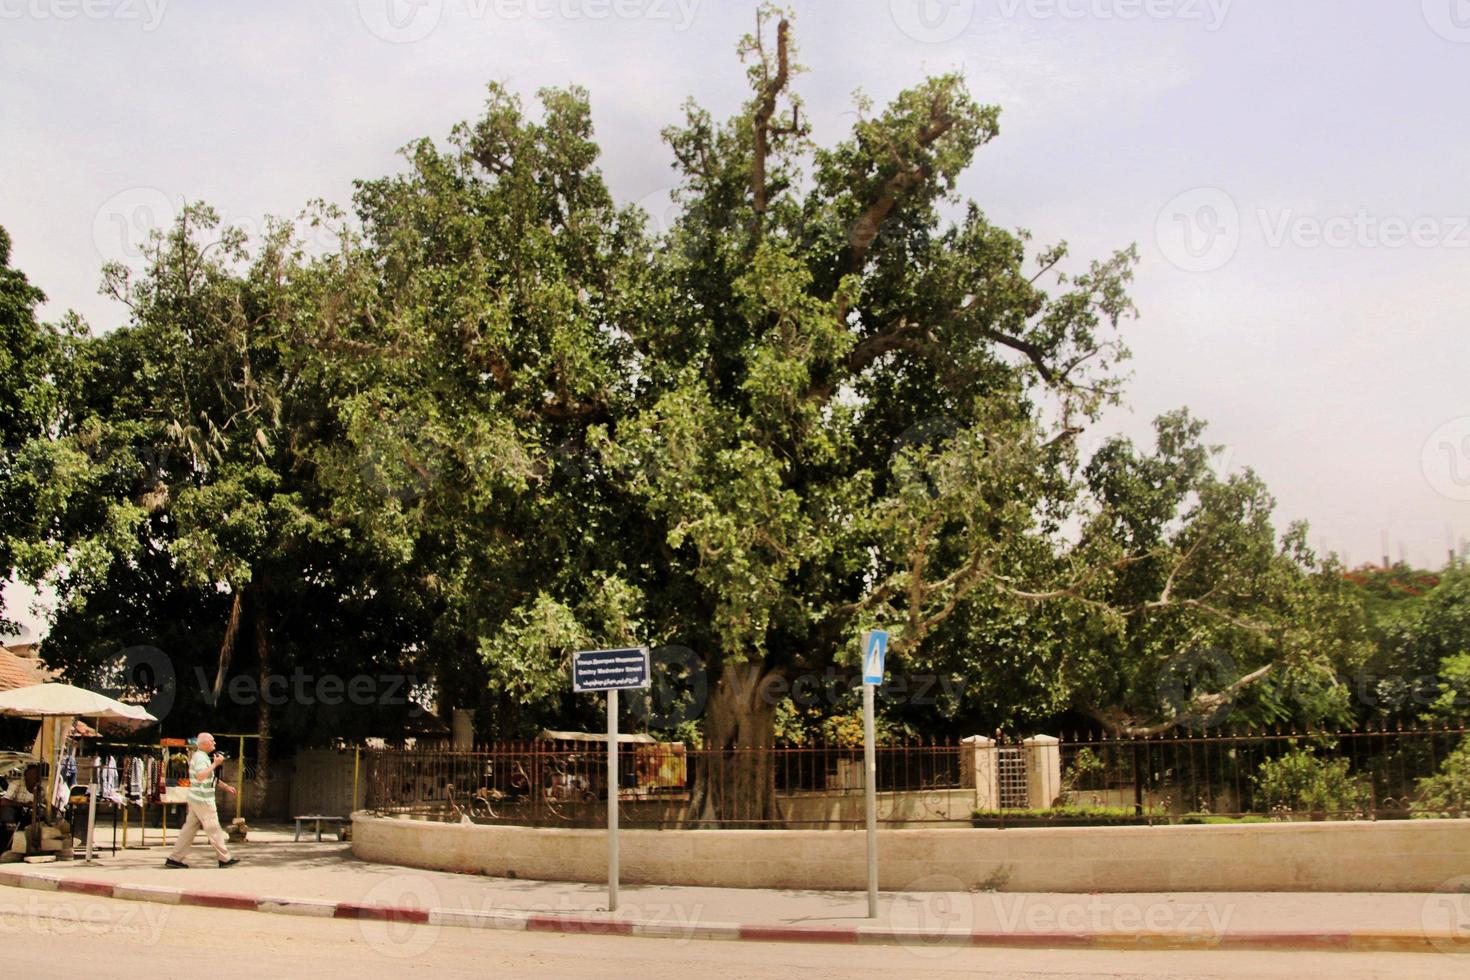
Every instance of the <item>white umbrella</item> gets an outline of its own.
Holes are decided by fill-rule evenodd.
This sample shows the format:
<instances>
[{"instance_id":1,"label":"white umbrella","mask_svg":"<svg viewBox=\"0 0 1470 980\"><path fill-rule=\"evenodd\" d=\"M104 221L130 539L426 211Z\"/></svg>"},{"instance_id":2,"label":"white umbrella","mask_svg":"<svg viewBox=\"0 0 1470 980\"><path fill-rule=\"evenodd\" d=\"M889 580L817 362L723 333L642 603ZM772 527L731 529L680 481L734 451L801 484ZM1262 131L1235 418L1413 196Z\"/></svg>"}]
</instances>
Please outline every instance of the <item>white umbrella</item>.
<instances>
[{"instance_id":1,"label":"white umbrella","mask_svg":"<svg viewBox=\"0 0 1470 980\"><path fill-rule=\"evenodd\" d=\"M157 722L156 718L140 707L125 704L107 696L70 685L58 683L45 683L0 693L0 716L45 719L52 719L52 737L50 746L43 745L42 757L49 762L59 740L59 719L82 716L89 718ZM86 855L91 860L96 788L95 781L89 790L89 813ZM54 769L46 803L54 796L57 774ZM47 726L43 721L41 739L44 744Z\"/></svg>"},{"instance_id":2,"label":"white umbrella","mask_svg":"<svg viewBox=\"0 0 1470 980\"><path fill-rule=\"evenodd\" d=\"M141 707L125 704L107 696L70 685L58 683L45 683L0 693L0 716L31 718L66 717L79 717L152 722L158 720Z\"/></svg>"}]
</instances>

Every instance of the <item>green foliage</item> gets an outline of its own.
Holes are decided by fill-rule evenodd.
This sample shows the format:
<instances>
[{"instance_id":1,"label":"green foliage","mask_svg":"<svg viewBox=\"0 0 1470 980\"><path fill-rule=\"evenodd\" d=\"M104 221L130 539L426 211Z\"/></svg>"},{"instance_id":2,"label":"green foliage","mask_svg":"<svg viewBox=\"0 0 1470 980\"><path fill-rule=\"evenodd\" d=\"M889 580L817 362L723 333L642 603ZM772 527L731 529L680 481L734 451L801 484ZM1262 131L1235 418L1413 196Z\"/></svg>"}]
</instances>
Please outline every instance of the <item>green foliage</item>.
<instances>
[{"instance_id":1,"label":"green foliage","mask_svg":"<svg viewBox=\"0 0 1470 980\"><path fill-rule=\"evenodd\" d=\"M532 109L502 84L490 85L480 117L404 147L402 172L356 184L353 222L319 205L252 243L200 204L150 245L143 274L109 267L105 285L132 310L130 323L101 337L36 328L29 312L40 297L5 267L0 313L55 387L22 386L55 437L31 425L7 474L26 506L4 530L8 562L58 590L67 669L83 670L126 642L169 641L185 675L280 665L433 672L442 707L481 706L486 736L595 721L595 701L566 693L566 657L575 648L636 641L694 649L712 695L704 729L733 744L850 738L852 704L775 711L729 695L730 677L781 677L856 662L859 631L881 624L891 632L890 671L967 679L953 705L884 704L886 731L936 733L1042 721L1077 708L1113 730L1213 723L1222 712L1324 718L1344 710L1336 673L1362 660L1367 634L1337 569L1309 554L1302 526L1277 532L1270 493L1253 473L1215 475L1202 423L1182 411L1159 418L1150 451L1117 439L1083 460L1076 438L1122 395L1134 247L1087 261L990 222L979 203L957 198L958 177L999 134L1000 109L977 100L957 72L921 80L880 108L861 95L851 131L826 147L812 144L795 84L801 75L786 14L763 5L757 32L741 41L752 97L724 122L692 103L664 136L673 157L679 220L662 232L613 200L599 167L588 92L546 88ZM337 228L338 249L309 258L298 242L303 222ZM166 626L177 615L199 625L185 637Z\"/></svg>"},{"instance_id":2,"label":"green foliage","mask_svg":"<svg viewBox=\"0 0 1470 980\"><path fill-rule=\"evenodd\" d=\"M1368 803L1368 789L1360 778L1350 774L1350 761L1344 758L1324 758L1305 747L1299 747L1280 757L1262 762L1254 779L1256 788L1270 811L1343 813L1361 811Z\"/></svg>"},{"instance_id":3,"label":"green foliage","mask_svg":"<svg viewBox=\"0 0 1470 980\"><path fill-rule=\"evenodd\" d=\"M1401 597L1390 602L1369 599L1376 649L1363 668L1360 686L1365 716L1376 722L1411 722L1421 717L1458 719L1464 715L1470 689L1465 680L1460 656L1470 650L1470 566L1460 559L1435 576L1398 566L1372 580Z\"/></svg>"},{"instance_id":4,"label":"green foliage","mask_svg":"<svg viewBox=\"0 0 1470 980\"><path fill-rule=\"evenodd\" d=\"M1470 715L1470 653L1462 653L1442 659L1438 675L1438 696L1426 714L1426 720L1461 720Z\"/></svg>"},{"instance_id":5,"label":"green foliage","mask_svg":"<svg viewBox=\"0 0 1470 980\"><path fill-rule=\"evenodd\" d=\"M1419 780L1416 785L1416 798L1411 806L1411 811L1417 816L1442 816L1459 817L1470 814L1470 741L1462 744L1443 761L1437 774Z\"/></svg>"},{"instance_id":6,"label":"green foliage","mask_svg":"<svg viewBox=\"0 0 1470 980\"><path fill-rule=\"evenodd\" d=\"M1166 815L1162 812L1146 808L1140 815L1133 806L1058 806L1046 809L998 811L979 809L972 814L974 821L985 823L1065 823L1103 826L1145 823Z\"/></svg>"},{"instance_id":7,"label":"green foliage","mask_svg":"<svg viewBox=\"0 0 1470 980\"><path fill-rule=\"evenodd\" d=\"M0 584L8 580L17 562L12 537L24 527L38 489L26 472L36 461L21 449L25 443L44 434L55 416L55 392L50 376L60 339L56 331L36 323L35 308L46 299L42 292L31 285L20 271L10 266L11 240L4 228L0 226ZM9 633L16 627L5 618L4 598L0 596L0 632Z\"/></svg>"}]
</instances>

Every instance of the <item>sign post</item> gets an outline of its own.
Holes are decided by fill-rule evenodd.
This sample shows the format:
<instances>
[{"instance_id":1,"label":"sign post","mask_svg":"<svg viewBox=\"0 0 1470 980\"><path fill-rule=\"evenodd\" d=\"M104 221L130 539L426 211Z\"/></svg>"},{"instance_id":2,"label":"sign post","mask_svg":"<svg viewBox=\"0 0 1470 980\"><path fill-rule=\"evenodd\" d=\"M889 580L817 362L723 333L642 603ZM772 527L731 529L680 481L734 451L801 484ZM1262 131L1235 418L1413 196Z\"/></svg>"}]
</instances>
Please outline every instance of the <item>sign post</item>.
<instances>
[{"instance_id":1,"label":"sign post","mask_svg":"<svg viewBox=\"0 0 1470 980\"><path fill-rule=\"evenodd\" d=\"M863 674L864 756L867 856L868 918L878 918L878 908L875 723L874 714L874 688L884 682L884 663L888 642L888 635L885 631L872 630L862 633Z\"/></svg>"},{"instance_id":2,"label":"sign post","mask_svg":"<svg viewBox=\"0 0 1470 980\"><path fill-rule=\"evenodd\" d=\"M618 760L618 691L626 689L647 689L650 685L650 655L647 647L578 652L573 655L573 687L576 692L607 692L607 789L608 867L608 912L616 912L618 904L619 866L618 831L619 769Z\"/></svg>"}]
</instances>

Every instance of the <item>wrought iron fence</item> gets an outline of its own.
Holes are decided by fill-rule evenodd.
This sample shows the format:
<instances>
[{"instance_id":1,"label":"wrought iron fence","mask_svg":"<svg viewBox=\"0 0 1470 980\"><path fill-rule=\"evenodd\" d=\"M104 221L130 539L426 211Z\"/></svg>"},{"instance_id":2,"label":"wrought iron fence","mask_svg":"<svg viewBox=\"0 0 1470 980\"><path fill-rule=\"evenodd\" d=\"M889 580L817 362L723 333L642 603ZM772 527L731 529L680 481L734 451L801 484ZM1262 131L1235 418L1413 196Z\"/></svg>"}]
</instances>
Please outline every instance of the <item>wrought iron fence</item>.
<instances>
[{"instance_id":1,"label":"wrought iron fence","mask_svg":"<svg viewBox=\"0 0 1470 980\"><path fill-rule=\"evenodd\" d=\"M886 826L986 823L1005 825L1030 820L1161 823L1242 819L1386 819L1410 816L1461 816L1459 805L1430 805L1423 784L1464 740L1467 728L1462 724L1404 730L1188 732L1132 739L1077 734L1044 751L1020 740L907 743L879 746L875 755L879 822ZM714 750L677 743L635 741L620 745L617 795L622 826L644 828L780 826L794 828L855 827L864 821L863 753L861 746L827 745ZM605 745L597 740L501 742L472 751L382 749L364 752L365 805L378 812L464 822L593 827L604 825L608 790Z\"/></svg>"},{"instance_id":2,"label":"wrought iron fence","mask_svg":"<svg viewBox=\"0 0 1470 980\"><path fill-rule=\"evenodd\" d=\"M1128 811L1151 822L1206 821L1212 818L1341 819L1389 819L1413 816L1460 816L1462 807L1427 795L1424 781L1438 773L1446 757L1465 743L1466 725L1462 723L1404 728L1366 728L1348 731L1276 728L1267 730L1190 732L1179 730L1153 738L1119 739L1078 735L1061 743L1062 802L1073 807Z\"/></svg>"},{"instance_id":3,"label":"wrought iron fence","mask_svg":"<svg viewBox=\"0 0 1470 980\"><path fill-rule=\"evenodd\" d=\"M639 742L620 745L618 787L621 825L645 828L699 826L853 826L863 821L863 751L861 746L741 747L717 751L673 743ZM457 821L572 826L601 826L606 819L607 765L603 742L534 741L500 743L473 752L372 750L364 754L367 808L386 813L404 813ZM968 821L974 808L973 792L965 789L966 766L958 743L915 742L878 748L876 762L880 820L889 825Z\"/></svg>"}]
</instances>

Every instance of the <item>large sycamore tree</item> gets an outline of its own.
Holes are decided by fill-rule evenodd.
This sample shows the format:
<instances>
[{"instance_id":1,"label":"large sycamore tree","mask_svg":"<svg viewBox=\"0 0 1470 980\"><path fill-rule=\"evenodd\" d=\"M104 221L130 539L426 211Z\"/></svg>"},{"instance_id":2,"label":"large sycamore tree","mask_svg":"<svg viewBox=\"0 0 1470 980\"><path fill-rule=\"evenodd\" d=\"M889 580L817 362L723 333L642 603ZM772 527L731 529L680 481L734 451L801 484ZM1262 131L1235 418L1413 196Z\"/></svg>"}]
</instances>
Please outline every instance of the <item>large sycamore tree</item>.
<instances>
[{"instance_id":1,"label":"large sycamore tree","mask_svg":"<svg viewBox=\"0 0 1470 980\"><path fill-rule=\"evenodd\" d=\"M361 238L343 256L338 295L317 312L343 397L343 464L322 466L342 520L356 523L434 604L436 643L477 653L501 708L491 725L505 732L530 704L588 710L566 696L568 654L579 647L642 642L688 648L677 668L698 674L704 754L695 778L697 818L773 820L775 711L794 675L854 661L861 629L889 628L895 670L987 676L992 704L1034 702L1033 718L1077 707L1117 731L1180 724L1261 681L1288 646L1285 591L1305 589L1311 557L1277 544L1268 498L1255 479L1211 480L1199 425L1182 415L1163 419L1152 456L1115 442L1084 470L1076 438L1118 394L1133 249L1085 262L996 226L955 192L959 177L998 132L999 109L975 102L958 74L927 79L880 109L860 98L853 132L831 148L812 145L797 88L801 70L789 17L765 6L741 46L752 97L733 118L719 122L693 103L667 133L680 216L669 230L652 231L641 211L616 207L599 171L587 92L546 89L534 115L504 86L492 86L483 117L455 128L447 147L423 140L406 149L406 172L358 186ZM1173 699L1158 695L1181 646L1250 639L1239 671L1187 676ZM366 455L391 463L393 493L349 463Z\"/></svg>"},{"instance_id":2,"label":"large sycamore tree","mask_svg":"<svg viewBox=\"0 0 1470 980\"><path fill-rule=\"evenodd\" d=\"M229 236L211 253L185 223L159 244L148 276L112 284L134 307L134 328L99 349L54 472L97 440L173 446L162 480L70 495L27 553L33 573L77 566L65 583L133 578L163 549L168 570L214 612L221 676L239 647L264 671L276 646L310 647L324 635L320 610L375 609L403 650L422 651L438 666L442 704L493 707L481 731L521 734L540 718L594 721L591 702L568 695L567 656L580 647L642 643L685 646L705 748L694 778L696 819L773 821L775 712L794 676L855 662L861 629L889 629L892 670L981 678L965 695L1021 721L1078 709L1114 731L1156 731L1211 715L1271 677L1348 659L1355 645L1296 530L1278 542L1269 497L1254 476L1213 477L1200 425L1182 413L1161 419L1151 453L1117 440L1084 461L1077 438L1120 394L1133 248L1089 261L995 225L956 191L960 176L999 131L1000 109L975 101L959 74L928 78L880 108L860 97L851 133L833 146L814 146L798 91L802 70L789 16L766 5L739 46L752 96L731 119L718 120L692 102L666 135L679 218L665 231L614 200L601 175L586 91L543 90L537 112L496 84L481 118L406 148L404 172L357 185L356 226L327 257L305 259L284 228L253 253ZM1179 652L1218 644L1234 651L1229 668L1179 675ZM332 627L344 665L360 632Z\"/></svg>"}]
</instances>

